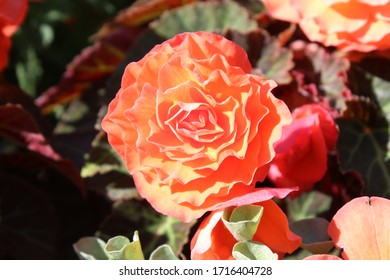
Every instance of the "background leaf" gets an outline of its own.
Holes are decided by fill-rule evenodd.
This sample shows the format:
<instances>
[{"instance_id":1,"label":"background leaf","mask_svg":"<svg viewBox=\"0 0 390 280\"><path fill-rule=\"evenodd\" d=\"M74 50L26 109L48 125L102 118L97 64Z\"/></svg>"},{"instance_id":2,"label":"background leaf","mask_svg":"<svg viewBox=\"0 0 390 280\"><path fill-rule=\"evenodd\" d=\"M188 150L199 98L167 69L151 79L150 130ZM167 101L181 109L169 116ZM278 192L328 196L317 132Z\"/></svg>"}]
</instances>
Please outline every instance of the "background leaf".
<instances>
[{"instance_id":1,"label":"background leaf","mask_svg":"<svg viewBox=\"0 0 390 280\"><path fill-rule=\"evenodd\" d=\"M162 13L167 10L182 6L189 3L195 2L198 0L138 0L132 5L128 8L120 11L114 19L104 24L95 37L100 37L105 36L119 26L132 27L141 25L157 17Z\"/></svg>"},{"instance_id":2,"label":"background leaf","mask_svg":"<svg viewBox=\"0 0 390 280\"><path fill-rule=\"evenodd\" d=\"M158 246L151 254L149 259L152 260L178 260L178 259L173 252L171 247L169 245L165 244Z\"/></svg>"},{"instance_id":3,"label":"background leaf","mask_svg":"<svg viewBox=\"0 0 390 280\"><path fill-rule=\"evenodd\" d=\"M283 48L277 39L271 39L269 37L264 47L262 48L260 58L256 64L256 68L261 70L261 73L264 77L275 80L279 84L287 84L291 82L292 78L289 71L293 69L294 65L293 58L293 52L287 48Z\"/></svg>"},{"instance_id":4,"label":"background leaf","mask_svg":"<svg viewBox=\"0 0 390 280\"><path fill-rule=\"evenodd\" d=\"M80 259L89 260L108 260L109 256L106 254L105 249L106 243L102 240L98 238L94 237L81 237L73 246Z\"/></svg>"},{"instance_id":5,"label":"background leaf","mask_svg":"<svg viewBox=\"0 0 390 280\"><path fill-rule=\"evenodd\" d=\"M298 221L303 219L312 218L316 217L316 216L329 210L332 202L332 197L321 192L315 190L307 192L301 194L297 197L293 199L286 198L288 216L290 221Z\"/></svg>"},{"instance_id":6,"label":"background leaf","mask_svg":"<svg viewBox=\"0 0 390 280\"><path fill-rule=\"evenodd\" d=\"M134 234L132 243L128 238L124 236L116 236L108 240L105 248L105 252L109 255L110 259L119 260L144 260L144 256L142 250L140 241L138 235L137 230Z\"/></svg>"},{"instance_id":7,"label":"background leaf","mask_svg":"<svg viewBox=\"0 0 390 280\"><path fill-rule=\"evenodd\" d=\"M337 143L337 149L339 152L341 167L343 171L353 170L358 172L362 177L366 187L363 193L370 196L380 196L390 198L390 174L389 163L386 159L386 151L388 126L386 122L378 122L376 127L368 127L360 121L355 119L338 119L337 123L340 129L339 139Z\"/></svg>"},{"instance_id":8,"label":"background leaf","mask_svg":"<svg viewBox=\"0 0 390 280\"><path fill-rule=\"evenodd\" d=\"M259 242L247 241L242 241L237 243L236 243L233 248L232 254L235 259L240 260L276 260L278 259L278 255L274 253L265 245Z\"/></svg>"},{"instance_id":9,"label":"background leaf","mask_svg":"<svg viewBox=\"0 0 390 280\"><path fill-rule=\"evenodd\" d=\"M164 38L170 38L177 34L185 32L205 31L223 33L230 29L242 32L248 32L255 29L257 25L255 21L249 18L249 13L243 7L232 1L228 1L216 2L213 1L209 2L201 2L190 4L174 10L165 12L159 19L152 22L150 26L156 33L158 35Z\"/></svg>"},{"instance_id":10,"label":"background leaf","mask_svg":"<svg viewBox=\"0 0 390 280\"><path fill-rule=\"evenodd\" d=\"M19 173L17 177L11 174L3 173L0 169L0 259L54 259L58 252L57 243L59 239L58 229L59 225L56 215L54 205L46 194L36 186L26 180Z\"/></svg>"},{"instance_id":11,"label":"background leaf","mask_svg":"<svg viewBox=\"0 0 390 280\"><path fill-rule=\"evenodd\" d=\"M329 252L334 246L333 241L331 241L329 236L327 232L329 223L328 221L322 218L312 218L308 219L304 219L297 221L293 222L290 226L291 230L296 234L302 237L302 241L301 248L309 251L314 254L325 254Z\"/></svg>"}]
</instances>

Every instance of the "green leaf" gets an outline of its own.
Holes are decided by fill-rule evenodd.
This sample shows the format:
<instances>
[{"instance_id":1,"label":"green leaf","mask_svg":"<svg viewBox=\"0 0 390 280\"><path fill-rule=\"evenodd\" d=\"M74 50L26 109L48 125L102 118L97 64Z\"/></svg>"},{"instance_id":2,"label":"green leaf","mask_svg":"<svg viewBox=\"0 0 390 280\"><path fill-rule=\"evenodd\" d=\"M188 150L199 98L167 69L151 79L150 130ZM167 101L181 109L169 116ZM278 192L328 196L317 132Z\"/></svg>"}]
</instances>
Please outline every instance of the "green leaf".
<instances>
[{"instance_id":1,"label":"green leaf","mask_svg":"<svg viewBox=\"0 0 390 280\"><path fill-rule=\"evenodd\" d=\"M236 2L237 2L248 10L253 14L257 14L265 11L265 8L262 2L261 1L253 0L236 0Z\"/></svg>"},{"instance_id":2,"label":"green leaf","mask_svg":"<svg viewBox=\"0 0 390 280\"><path fill-rule=\"evenodd\" d=\"M325 94L328 99L337 101L337 99L342 99L342 93L346 87L346 82L344 77L350 66L350 62L345 57L345 53L336 51L334 52L329 52L324 48L317 44L311 43L305 48L305 52L306 56L310 59L314 69L315 73L319 73L319 87Z\"/></svg>"},{"instance_id":3,"label":"green leaf","mask_svg":"<svg viewBox=\"0 0 390 280\"><path fill-rule=\"evenodd\" d=\"M372 79L372 86L373 90L382 112L388 123L390 123L390 81L385 80L375 76ZM388 152L386 157L390 159L390 142L389 140L387 147ZM389 133L390 135L390 130Z\"/></svg>"},{"instance_id":4,"label":"green leaf","mask_svg":"<svg viewBox=\"0 0 390 280\"><path fill-rule=\"evenodd\" d=\"M296 234L302 237L302 241L301 248L309 251L314 254L325 254L329 252L334 246L333 241L331 241L327 231L329 223L328 221L322 218L312 218L308 219L305 219L294 222L290 225L290 229Z\"/></svg>"},{"instance_id":5,"label":"green leaf","mask_svg":"<svg viewBox=\"0 0 390 280\"><path fill-rule=\"evenodd\" d=\"M313 190L313 191L303 193L294 199L286 199L287 206L287 210L289 217L289 221L295 221L304 219L309 218L314 218L319 214L325 212L331 207L332 197L321 192Z\"/></svg>"},{"instance_id":6,"label":"green leaf","mask_svg":"<svg viewBox=\"0 0 390 280\"><path fill-rule=\"evenodd\" d=\"M232 208L229 208L224 211L222 218L223 222L227 228L235 238L236 240L240 241L251 240L253 236L256 232L261 218L263 213L263 207L254 205L243 205L245 206L235 207L232 211Z\"/></svg>"},{"instance_id":7,"label":"green leaf","mask_svg":"<svg viewBox=\"0 0 390 280\"><path fill-rule=\"evenodd\" d=\"M261 56L256 65L257 68L260 69L264 77L275 80L279 84L287 84L291 82L292 78L289 72L294 66L293 58L293 54L291 50L284 48L280 45L279 41L275 39L273 40L269 39L266 43L261 52Z\"/></svg>"},{"instance_id":8,"label":"green leaf","mask_svg":"<svg viewBox=\"0 0 390 280\"><path fill-rule=\"evenodd\" d=\"M152 252L149 259L152 260L179 260L173 252L172 249L169 245L165 244L161 245Z\"/></svg>"},{"instance_id":9,"label":"green leaf","mask_svg":"<svg viewBox=\"0 0 390 280\"><path fill-rule=\"evenodd\" d=\"M87 260L108 260L110 257L106 254L105 249L106 243L102 240L100 238L92 237L83 237L78 240L73 246L74 249L80 259Z\"/></svg>"},{"instance_id":10,"label":"green leaf","mask_svg":"<svg viewBox=\"0 0 390 280\"><path fill-rule=\"evenodd\" d=\"M36 51L32 47L28 47L26 51L26 62L20 62L16 64L16 73L19 85L24 91L34 97L37 95L36 88L39 81L43 74L43 71L41 63L38 57Z\"/></svg>"},{"instance_id":11,"label":"green leaf","mask_svg":"<svg viewBox=\"0 0 390 280\"><path fill-rule=\"evenodd\" d=\"M338 119L337 123L340 129L339 139L337 145L337 149L339 152L340 163L343 171L354 170L360 174L365 184L364 194L370 196L380 196L390 198L390 168L389 163L386 159L388 136L388 123L378 120L375 126L371 127L356 119Z\"/></svg>"},{"instance_id":12,"label":"green leaf","mask_svg":"<svg viewBox=\"0 0 390 280\"><path fill-rule=\"evenodd\" d=\"M184 223L178 219L163 215L162 215L159 223L154 224L147 229L152 232L153 232L158 236L165 237L167 240L167 245L173 250L174 254L179 254L182 250L184 245L187 243L191 228L196 221L189 223Z\"/></svg>"},{"instance_id":13,"label":"green leaf","mask_svg":"<svg viewBox=\"0 0 390 280\"><path fill-rule=\"evenodd\" d=\"M377 98L377 100L380 105L382 110L385 115L387 120L390 121L390 81L387 81L375 76L372 79L372 87Z\"/></svg>"},{"instance_id":14,"label":"green leaf","mask_svg":"<svg viewBox=\"0 0 390 280\"><path fill-rule=\"evenodd\" d=\"M138 233L136 230L133 237L133 242L130 242L128 238L124 236L116 236L108 240L105 249L106 253L110 256L110 259L119 260L144 260L144 258L140 242L138 237Z\"/></svg>"},{"instance_id":15,"label":"green leaf","mask_svg":"<svg viewBox=\"0 0 390 280\"><path fill-rule=\"evenodd\" d=\"M236 30L244 33L256 29L257 25L255 20L250 19L248 11L235 2L231 1L213 2L199 2L192 4L186 5L180 8L166 12L161 16L159 20L154 21L150 26L157 34L165 38L170 38L180 33L185 32L205 31L222 33L228 30Z\"/></svg>"},{"instance_id":16,"label":"green leaf","mask_svg":"<svg viewBox=\"0 0 390 280\"><path fill-rule=\"evenodd\" d=\"M259 242L247 241L242 241L237 243L236 243L233 248L232 253L233 257L238 260L276 260L278 259L278 255L274 253L265 245Z\"/></svg>"}]
</instances>

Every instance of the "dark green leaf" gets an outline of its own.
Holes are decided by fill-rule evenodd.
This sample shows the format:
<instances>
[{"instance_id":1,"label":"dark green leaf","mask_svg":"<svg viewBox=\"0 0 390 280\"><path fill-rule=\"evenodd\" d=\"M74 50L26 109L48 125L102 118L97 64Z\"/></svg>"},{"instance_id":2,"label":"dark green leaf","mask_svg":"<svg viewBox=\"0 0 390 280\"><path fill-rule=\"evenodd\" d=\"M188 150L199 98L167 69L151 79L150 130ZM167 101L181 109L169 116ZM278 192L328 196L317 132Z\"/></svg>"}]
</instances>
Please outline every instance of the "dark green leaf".
<instances>
[{"instance_id":1,"label":"dark green leaf","mask_svg":"<svg viewBox=\"0 0 390 280\"><path fill-rule=\"evenodd\" d=\"M390 82L375 76L372 79L372 87L377 100L381 109L381 110L387 121L387 123L390 123ZM389 149L390 145L389 141L387 148L388 148L387 157L388 158L390 158L390 153ZM390 135L390 130L389 133Z\"/></svg>"},{"instance_id":2,"label":"dark green leaf","mask_svg":"<svg viewBox=\"0 0 390 280\"><path fill-rule=\"evenodd\" d=\"M329 223L328 221L322 218L312 218L310 219L306 219L300 220L295 222L290 225L291 230L296 234L302 237L302 243L301 248L308 250L314 254L325 254L329 252L334 246L333 242L331 241L327 231Z\"/></svg>"},{"instance_id":3,"label":"dark green leaf","mask_svg":"<svg viewBox=\"0 0 390 280\"><path fill-rule=\"evenodd\" d=\"M160 222L153 225L148 228L149 231L153 232L158 235L167 239L167 243L175 254L179 254L182 250L184 245L188 242L191 228L195 222L189 223L184 223L178 219L163 215L161 215Z\"/></svg>"},{"instance_id":4,"label":"dark green leaf","mask_svg":"<svg viewBox=\"0 0 390 280\"><path fill-rule=\"evenodd\" d=\"M24 179L22 175L16 176L0 172L0 259L51 259L55 257L57 253L58 229L58 223L54 207L48 196L41 190L30 182Z\"/></svg>"},{"instance_id":5,"label":"dark green leaf","mask_svg":"<svg viewBox=\"0 0 390 280\"><path fill-rule=\"evenodd\" d=\"M340 163L343 171L353 170L359 173L362 177L366 186L364 194L371 196L375 196L390 197L390 168L388 160L386 159L388 136L388 123L379 120L375 127L370 127L358 120L354 119L338 119L337 123L340 129L339 139L337 145L337 149L339 152Z\"/></svg>"}]
</instances>

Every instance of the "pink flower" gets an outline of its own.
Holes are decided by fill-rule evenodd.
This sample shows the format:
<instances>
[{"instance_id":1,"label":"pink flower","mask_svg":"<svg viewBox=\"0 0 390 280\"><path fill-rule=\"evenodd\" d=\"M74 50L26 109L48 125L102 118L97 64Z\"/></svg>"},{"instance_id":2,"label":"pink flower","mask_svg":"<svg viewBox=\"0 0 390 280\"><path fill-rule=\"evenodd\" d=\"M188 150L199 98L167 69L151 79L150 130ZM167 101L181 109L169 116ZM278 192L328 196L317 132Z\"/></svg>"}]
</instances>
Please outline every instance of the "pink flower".
<instances>
[{"instance_id":1,"label":"pink flower","mask_svg":"<svg viewBox=\"0 0 390 280\"><path fill-rule=\"evenodd\" d=\"M284 187L299 186L301 192L311 189L315 183L321 179L325 174L327 170L327 164L328 150L334 150L338 135L338 129L330 112L322 106L318 104L308 104L294 110L292 114L293 118L292 124L283 128L282 138L275 144L275 149L277 153L270 167L269 178L277 187Z\"/></svg>"}]
</instances>

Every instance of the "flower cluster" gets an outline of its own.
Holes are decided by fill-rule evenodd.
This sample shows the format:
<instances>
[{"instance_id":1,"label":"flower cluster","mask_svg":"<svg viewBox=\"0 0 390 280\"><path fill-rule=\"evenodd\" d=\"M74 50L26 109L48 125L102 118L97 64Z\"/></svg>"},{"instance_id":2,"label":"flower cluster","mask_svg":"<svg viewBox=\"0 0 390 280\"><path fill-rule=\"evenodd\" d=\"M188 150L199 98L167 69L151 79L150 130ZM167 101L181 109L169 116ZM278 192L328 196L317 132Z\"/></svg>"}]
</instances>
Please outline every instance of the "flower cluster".
<instances>
[{"instance_id":1,"label":"flower cluster","mask_svg":"<svg viewBox=\"0 0 390 280\"><path fill-rule=\"evenodd\" d=\"M302 239L290 230L287 216L272 199L276 197L282 199L288 195L293 198L309 190L324 177L328 169L328 156L336 151L339 129L334 120L333 112L319 103L310 103L295 108L291 114L286 104L275 97L272 91L276 86L275 82L251 73L252 69L245 50L222 36L207 32L181 33L157 46L138 62L131 62L125 70L119 92L109 106L108 111L102 122L102 127L107 133L109 143L122 157L140 195L144 198L160 213L190 222L201 217L208 211L212 211L201 223L191 243L191 259L233 259L239 257L234 253L239 242L248 242L253 246L264 246L277 258L283 258L285 254L294 252L302 243ZM246 213L240 206L261 207L261 218L250 236L244 238L227 224L228 217L237 209ZM336 215L329 228L332 238L338 240L335 231ZM273 186L256 188L256 184L267 178Z\"/></svg>"},{"instance_id":2,"label":"flower cluster","mask_svg":"<svg viewBox=\"0 0 390 280\"><path fill-rule=\"evenodd\" d=\"M390 0L277 0L247 1L139 0L121 12L121 4L109 0L87 1L81 5L100 6L95 12L100 16L84 19L78 5L65 0L60 8L49 1L0 0L0 182L1 217L0 222L0 258L66 258L69 245L82 259L144 259L243 260L301 259L306 260L389 259L390 201L389 137L390 111L388 94L390 86ZM82 30L88 26L100 26L87 47L69 63L57 49L71 53ZM94 228L97 236L73 239ZM51 79L65 69L58 83L53 85ZM24 28L19 28L25 18L28 7L31 12ZM103 23L98 18L104 14L110 19ZM135 232L131 242L128 231ZM114 6L118 13L113 18Z\"/></svg>"},{"instance_id":3,"label":"flower cluster","mask_svg":"<svg viewBox=\"0 0 390 280\"><path fill-rule=\"evenodd\" d=\"M352 51L369 52L375 50L384 50L390 48L390 22L389 18L390 2L386 0L382 1L352 0L348 1L336 0L329 1L315 0L310 1L302 0L262 0L271 15L277 19L297 23L308 38L312 41L320 42L326 46L334 46L347 51Z\"/></svg>"},{"instance_id":4,"label":"flower cluster","mask_svg":"<svg viewBox=\"0 0 390 280\"><path fill-rule=\"evenodd\" d=\"M262 181L267 176L270 164L275 155L274 144L280 139L283 127L291 122L291 115L286 105L272 94L271 90L276 86L273 81L251 74L251 66L243 49L220 35L202 32L180 34L162 44L154 47L141 61L128 64L123 77L121 88L109 107L102 124L108 135L109 142L123 158L139 192L159 212L189 222L201 216L207 211L216 210L207 220L215 222L208 225L206 220L196 236L203 236L202 228L208 231L215 226L216 238L206 236L216 241L223 232L222 223L215 224L222 210L230 206L236 206L268 200L262 225L273 219L272 212L281 217L282 226L278 239L270 241L276 252L291 252L299 246L300 238L289 232L284 213L269 200L274 196L282 198L294 189L292 184L283 189L262 188L255 189L256 181ZM204 242L202 237L199 242L193 241L197 249L193 251L193 258L208 258L219 253L204 253ZM263 230L256 238L268 245ZM205 242L217 250L229 251L216 244ZM226 244L228 249L234 245L234 239ZM265 226L265 230L272 231L272 227ZM217 258L226 258L226 254Z\"/></svg>"}]
</instances>

